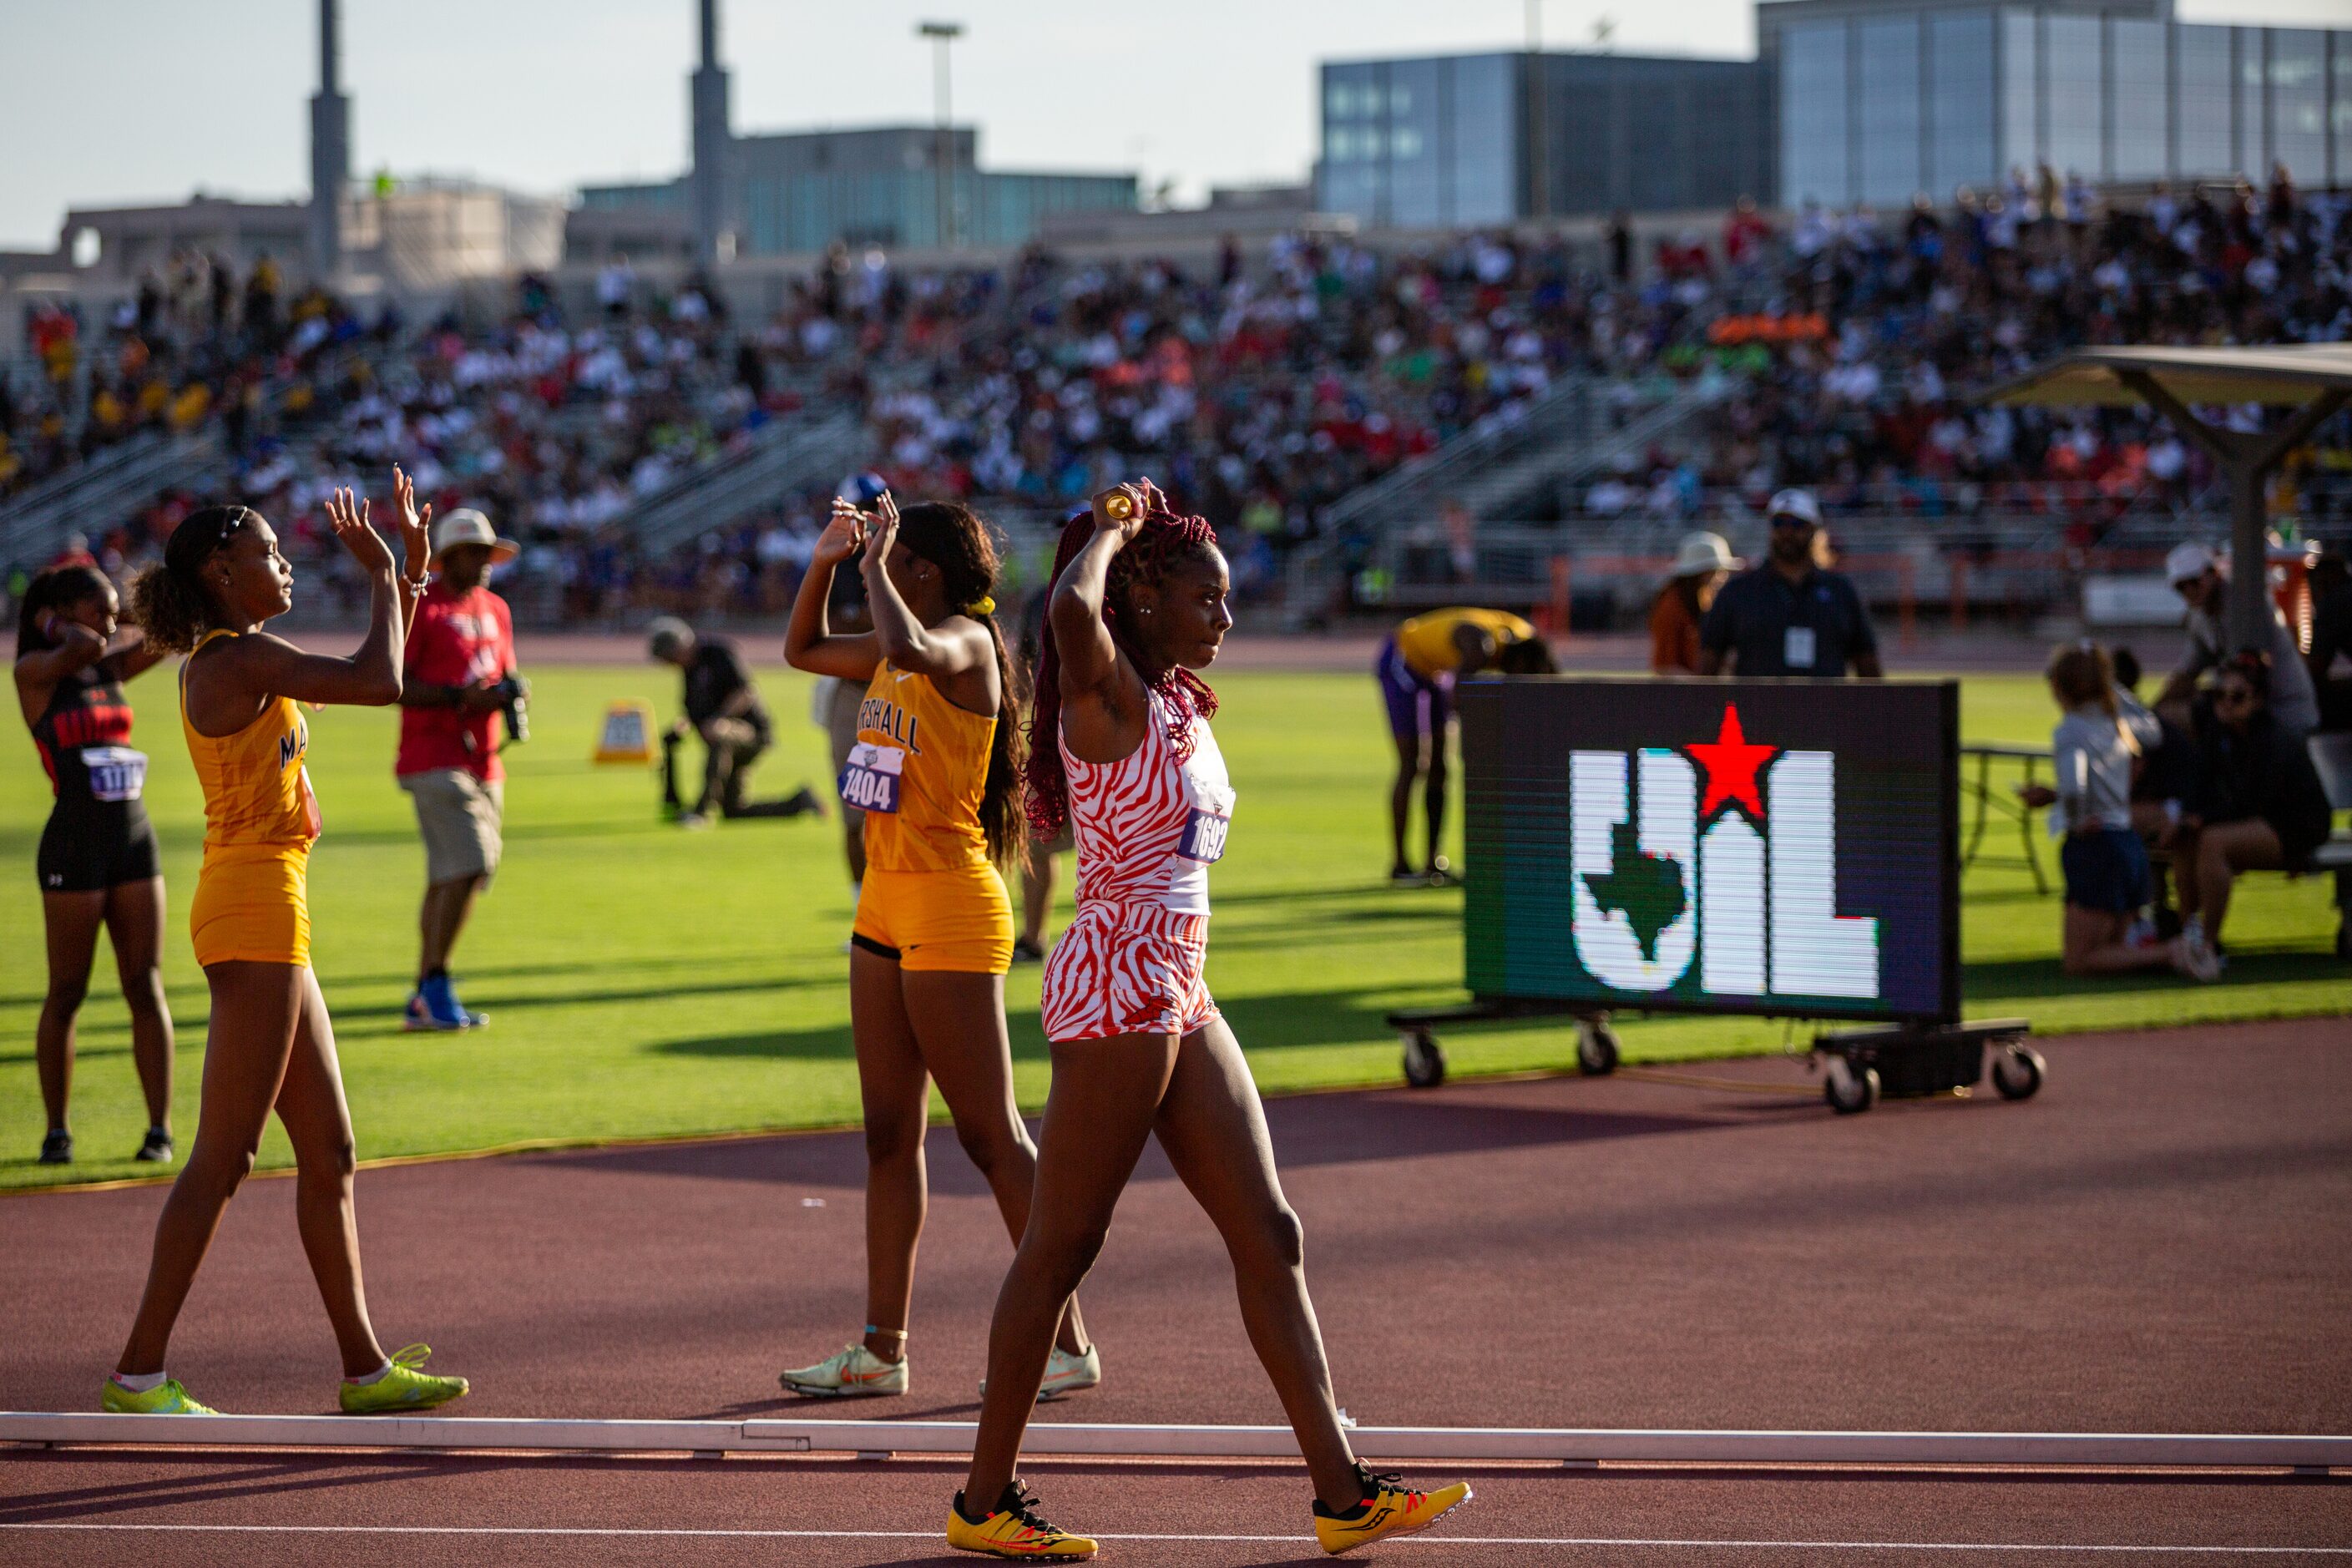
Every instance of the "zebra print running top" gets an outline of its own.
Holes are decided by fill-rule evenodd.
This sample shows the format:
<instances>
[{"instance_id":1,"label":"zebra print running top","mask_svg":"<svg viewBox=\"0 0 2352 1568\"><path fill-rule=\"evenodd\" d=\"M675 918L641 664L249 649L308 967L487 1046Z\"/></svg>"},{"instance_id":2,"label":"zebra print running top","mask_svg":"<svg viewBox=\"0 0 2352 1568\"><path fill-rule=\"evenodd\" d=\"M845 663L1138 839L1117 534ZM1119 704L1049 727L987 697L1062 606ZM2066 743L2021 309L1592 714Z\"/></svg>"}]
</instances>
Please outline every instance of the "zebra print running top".
<instances>
[{"instance_id":1,"label":"zebra print running top","mask_svg":"<svg viewBox=\"0 0 2352 1568\"><path fill-rule=\"evenodd\" d=\"M1112 763L1091 763L1076 758L1061 741L1078 864L1077 901L1143 905L1187 914L1208 915L1208 867L1223 857L1235 795L1211 727L1196 715L1192 720L1193 741L1190 757L1180 764L1168 735L1168 704L1155 692L1150 693L1142 742L1129 756Z\"/></svg>"}]
</instances>

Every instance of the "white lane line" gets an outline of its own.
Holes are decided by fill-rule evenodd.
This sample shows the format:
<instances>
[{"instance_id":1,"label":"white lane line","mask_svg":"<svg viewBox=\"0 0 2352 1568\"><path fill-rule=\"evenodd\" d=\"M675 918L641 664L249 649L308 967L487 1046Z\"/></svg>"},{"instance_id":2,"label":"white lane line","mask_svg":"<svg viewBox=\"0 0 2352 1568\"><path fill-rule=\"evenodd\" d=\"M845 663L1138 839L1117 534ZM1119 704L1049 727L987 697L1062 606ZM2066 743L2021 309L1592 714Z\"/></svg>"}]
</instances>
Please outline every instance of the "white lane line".
<instances>
[{"instance_id":1,"label":"white lane line","mask_svg":"<svg viewBox=\"0 0 2352 1568\"><path fill-rule=\"evenodd\" d=\"M1867 1552L2278 1555L2352 1557L2352 1547L2280 1545L1903 1542L1684 1538L1475 1537L1421 1534L1399 1542L1429 1546L1496 1545L1568 1547ZM937 1531L841 1531L769 1529L186 1523L38 1521L0 1523L0 1531L294 1534L417 1535L505 1537L701 1538L762 1540L936 1540ZM1184 1533L1100 1533L1097 1539L1112 1542L1279 1544L1312 1543L1315 1537L1297 1535Z\"/></svg>"}]
</instances>

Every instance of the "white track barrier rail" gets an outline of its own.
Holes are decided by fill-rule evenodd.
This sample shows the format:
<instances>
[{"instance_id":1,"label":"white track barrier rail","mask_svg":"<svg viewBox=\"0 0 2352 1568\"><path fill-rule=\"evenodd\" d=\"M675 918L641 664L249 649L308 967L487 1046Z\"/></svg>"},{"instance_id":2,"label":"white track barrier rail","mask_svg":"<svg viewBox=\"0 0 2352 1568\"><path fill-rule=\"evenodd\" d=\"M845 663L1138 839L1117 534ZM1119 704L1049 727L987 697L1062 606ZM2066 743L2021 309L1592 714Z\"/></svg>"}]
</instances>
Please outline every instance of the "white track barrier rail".
<instances>
[{"instance_id":1,"label":"white track barrier rail","mask_svg":"<svg viewBox=\"0 0 2352 1568\"><path fill-rule=\"evenodd\" d=\"M2022 1467L2352 1468L2352 1436L1573 1429L1356 1426L1349 1437L1364 1458L1583 1463ZM966 1422L788 1420L590 1420L314 1415L173 1415L0 1413L0 1443L55 1445L150 1445L195 1452L257 1447L635 1452L826 1452L915 1455L969 1455L976 1427ZM1029 1456L1298 1459L1296 1439L1285 1426L1114 1425L1039 1422L1029 1426L1023 1447Z\"/></svg>"}]
</instances>

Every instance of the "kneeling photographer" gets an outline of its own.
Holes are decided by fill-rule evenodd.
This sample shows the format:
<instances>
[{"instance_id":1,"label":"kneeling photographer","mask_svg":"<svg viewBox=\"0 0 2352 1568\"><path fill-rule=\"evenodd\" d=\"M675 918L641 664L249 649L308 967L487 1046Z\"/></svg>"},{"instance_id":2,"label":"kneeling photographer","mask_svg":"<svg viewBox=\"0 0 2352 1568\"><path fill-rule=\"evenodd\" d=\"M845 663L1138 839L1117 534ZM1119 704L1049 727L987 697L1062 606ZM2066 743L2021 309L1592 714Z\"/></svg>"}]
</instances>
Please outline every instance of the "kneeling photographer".
<instances>
[{"instance_id":1,"label":"kneeling photographer","mask_svg":"<svg viewBox=\"0 0 2352 1568\"><path fill-rule=\"evenodd\" d=\"M750 769L773 741L770 717L743 663L731 644L722 638L699 637L687 623L673 616L660 616L648 626L648 654L654 660L677 666L684 673L684 718L672 723L663 734L664 803L683 827L708 827L714 813L729 819L823 815L822 802L806 785L782 800L756 803L745 800ZM689 731L699 734L706 747L704 780L695 805L683 811L677 784L677 752Z\"/></svg>"},{"instance_id":2,"label":"kneeling photographer","mask_svg":"<svg viewBox=\"0 0 2352 1568\"><path fill-rule=\"evenodd\" d=\"M502 743L527 741L526 686L516 673L510 611L487 585L491 568L515 559L519 547L497 536L488 518L478 510L459 508L438 521L433 535L435 577L412 615L405 650L400 743L395 767L398 783L413 798L426 854L426 887L420 916L419 974L404 1019L407 1029L462 1030L488 1021L462 1005L447 971L449 955L475 901L496 871L500 856L504 772L499 754Z\"/></svg>"}]
</instances>

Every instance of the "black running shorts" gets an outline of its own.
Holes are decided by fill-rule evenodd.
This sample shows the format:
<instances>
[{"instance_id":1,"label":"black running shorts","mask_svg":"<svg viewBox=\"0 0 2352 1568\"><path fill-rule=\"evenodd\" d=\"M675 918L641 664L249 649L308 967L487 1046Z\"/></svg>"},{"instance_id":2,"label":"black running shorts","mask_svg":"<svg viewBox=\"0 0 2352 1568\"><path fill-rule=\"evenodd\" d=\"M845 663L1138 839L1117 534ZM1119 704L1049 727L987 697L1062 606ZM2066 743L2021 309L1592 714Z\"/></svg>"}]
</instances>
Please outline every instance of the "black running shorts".
<instances>
[{"instance_id":1,"label":"black running shorts","mask_svg":"<svg viewBox=\"0 0 2352 1568\"><path fill-rule=\"evenodd\" d=\"M54 809L39 842L37 857L37 883L44 892L100 892L117 884L151 879L160 876L159 847L149 818L141 802L61 804Z\"/></svg>"}]
</instances>

